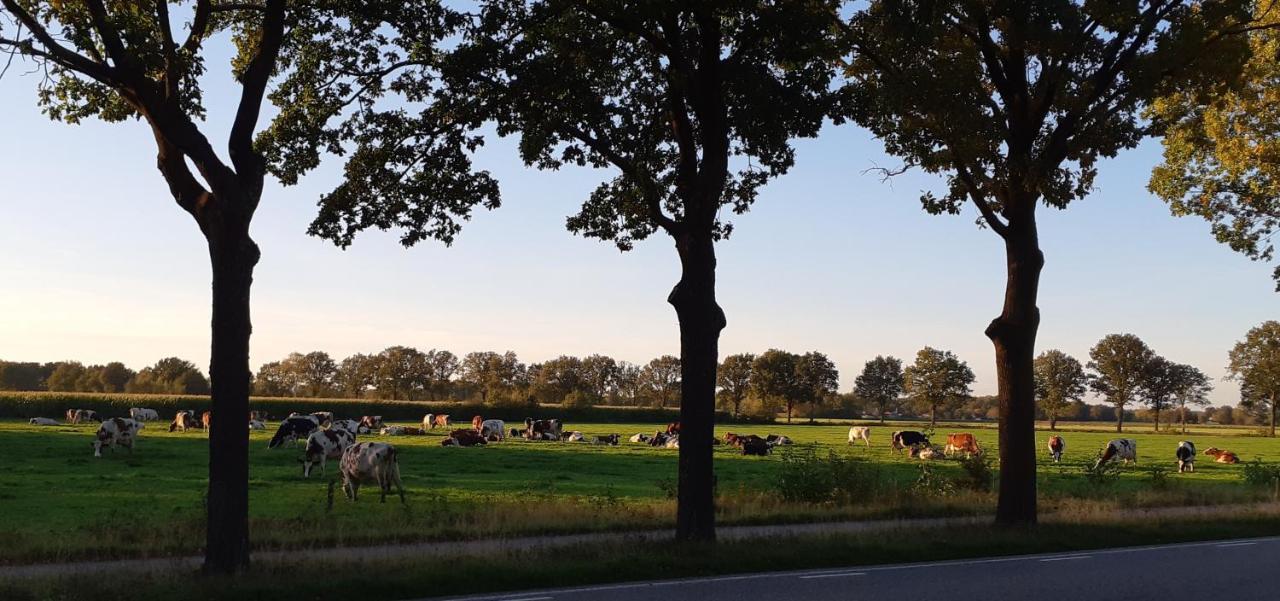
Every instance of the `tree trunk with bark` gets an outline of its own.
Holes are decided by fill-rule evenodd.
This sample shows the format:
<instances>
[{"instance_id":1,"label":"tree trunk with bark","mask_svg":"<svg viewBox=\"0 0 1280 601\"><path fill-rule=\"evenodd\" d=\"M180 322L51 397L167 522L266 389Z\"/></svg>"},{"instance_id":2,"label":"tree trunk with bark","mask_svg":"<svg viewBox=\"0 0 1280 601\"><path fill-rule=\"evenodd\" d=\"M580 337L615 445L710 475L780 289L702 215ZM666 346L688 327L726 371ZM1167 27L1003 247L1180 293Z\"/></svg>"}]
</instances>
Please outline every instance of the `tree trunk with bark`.
<instances>
[{"instance_id":1,"label":"tree trunk with bark","mask_svg":"<svg viewBox=\"0 0 1280 601\"><path fill-rule=\"evenodd\" d=\"M1123 404L1117 408L1117 418L1116 433L1123 433L1124 413L1124 409Z\"/></svg>"},{"instance_id":2,"label":"tree trunk with bark","mask_svg":"<svg viewBox=\"0 0 1280 601\"><path fill-rule=\"evenodd\" d=\"M259 249L248 234L248 219L241 223L202 224L208 243L213 274L212 285L212 335L210 368L212 420L209 435L209 477L207 497L207 545L203 570L208 573L227 574L246 570L249 566L248 495L248 436L244 424L249 408L249 345L251 333L250 298L253 271L259 259Z\"/></svg>"},{"instance_id":3,"label":"tree trunk with bark","mask_svg":"<svg viewBox=\"0 0 1280 601\"><path fill-rule=\"evenodd\" d=\"M1035 437L1035 408L1034 351L1039 322L1037 302L1039 276L1045 261L1039 246L1032 204L1021 220L1011 220L1004 235L1007 265L1006 291L1002 314L990 323L985 332L995 346L1001 426L999 432L1000 471L996 523L1004 525L1031 525L1037 521Z\"/></svg>"},{"instance_id":4,"label":"tree trunk with bark","mask_svg":"<svg viewBox=\"0 0 1280 601\"><path fill-rule=\"evenodd\" d=\"M677 311L681 342L681 389L680 416L681 430L678 467L678 496L676 538L682 541L710 541L715 539L714 478L711 441L714 435L714 400L719 336L726 323L724 313L715 300L715 274L716 262L711 235L684 234L676 242L682 265L681 278L667 300Z\"/></svg>"},{"instance_id":5,"label":"tree trunk with bark","mask_svg":"<svg viewBox=\"0 0 1280 601\"><path fill-rule=\"evenodd\" d=\"M1050 420L1050 427L1051 431L1056 431L1056 424L1057 418L1055 417L1051 417Z\"/></svg>"},{"instance_id":6,"label":"tree trunk with bark","mask_svg":"<svg viewBox=\"0 0 1280 601\"><path fill-rule=\"evenodd\" d=\"M1160 413L1158 407L1154 409L1154 431L1157 432L1159 431L1160 419Z\"/></svg>"}]
</instances>

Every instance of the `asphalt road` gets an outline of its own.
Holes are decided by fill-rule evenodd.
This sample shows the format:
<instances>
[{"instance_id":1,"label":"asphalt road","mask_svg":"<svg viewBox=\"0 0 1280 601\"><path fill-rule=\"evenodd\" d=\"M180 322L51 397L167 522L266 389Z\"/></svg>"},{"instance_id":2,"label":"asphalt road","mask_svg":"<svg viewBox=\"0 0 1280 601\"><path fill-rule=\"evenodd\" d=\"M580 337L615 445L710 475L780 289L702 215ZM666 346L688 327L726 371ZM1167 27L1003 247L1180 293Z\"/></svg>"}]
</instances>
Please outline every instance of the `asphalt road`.
<instances>
[{"instance_id":1,"label":"asphalt road","mask_svg":"<svg viewBox=\"0 0 1280 601\"><path fill-rule=\"evenodd\" d=\"M893 601L939 599L995 601L1107 600L1124 601L1243 601L1280 599L1280 537L1274 537L1089 551L928 563L874 566L629 583L452 598L457 601L741 601L745 599L821 601Z\"/></svg>"}]
</instances>

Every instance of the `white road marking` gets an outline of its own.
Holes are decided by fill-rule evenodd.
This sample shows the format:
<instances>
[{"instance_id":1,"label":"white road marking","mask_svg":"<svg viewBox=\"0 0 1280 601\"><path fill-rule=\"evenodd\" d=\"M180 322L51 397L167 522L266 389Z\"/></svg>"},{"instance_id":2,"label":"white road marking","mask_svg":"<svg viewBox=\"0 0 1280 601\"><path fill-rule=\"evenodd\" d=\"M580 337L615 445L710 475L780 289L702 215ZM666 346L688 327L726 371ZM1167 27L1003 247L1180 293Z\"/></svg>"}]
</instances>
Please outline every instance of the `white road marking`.
<instances>
[{"instance_id":1,"label":"white road marking","mask_svg":"<svg viewBox=\"0 0 1280 601\"><path fill-rule=\"evenodd\" d=\"M866 572L836 572L838 573L815 574L813 575L799 576L798 579L807 579L830 578L837 577L860 576L865 576Z\"/></svg>"},{"instance_id":2,"label":"white road marking","mask_svg":"<svg viewBox=\"0 0 1280 601\"><path fill-rule=\"evenodd\" d=\"M1257 544L1254 542L1237 542L1235 543L1217 544L1219 545L1214 545L1219 548L1224 548L1246 546L1251 546Z\"/></svg>"},{"instance_id":3,"label":"white road marking","mask_svg":"<svg viewBox=\"0 0 1280 601\"><path fill-rule=\"evenodd\" d=\"M1082 559L1087 559L1091 557L1090 555L1074 555L1072 556L1054 557L1041 559L1038 561L1043 562L1049 562L1064 561Z\"/></svg>"}]
</instances>

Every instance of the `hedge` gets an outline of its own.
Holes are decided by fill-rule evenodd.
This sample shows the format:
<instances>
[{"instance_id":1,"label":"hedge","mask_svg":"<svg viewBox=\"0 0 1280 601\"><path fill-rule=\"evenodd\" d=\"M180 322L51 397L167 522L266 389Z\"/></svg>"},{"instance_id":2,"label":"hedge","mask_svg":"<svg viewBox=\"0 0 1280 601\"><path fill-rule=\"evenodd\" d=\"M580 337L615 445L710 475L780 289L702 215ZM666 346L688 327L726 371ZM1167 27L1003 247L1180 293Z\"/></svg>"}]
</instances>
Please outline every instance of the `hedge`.
<instances>
[{"instance_id":1,"label":"hedge","mask_svg":"<svg viewBox=\"0 0 1280 601\"><path fill-rule=\"evenodd\" d=\"M387 421L420 421L425 413L450 414L456 421L465 422L475 415L518 423L527 417L538 419L558 418L568 422L593 423L668 423L678 419L679 410L612 406L564 407L556 405L489 405L461 402L422 402L345 399L250 397L250 409L265 412L275 420L294 411L303 412L330 411L340 418L357 418L362 415L381 415ZM210 397L198 395L129 394L0 391L0 418L17 418L46 417L61 420L69 408L96 410L103 417L127 417L130 407L143 407L157 410L165 420L181 408L202 412L210 407ZM720 423L733 421L728 413L718 412L716 418Z\"/></svg>"}]
</instances>

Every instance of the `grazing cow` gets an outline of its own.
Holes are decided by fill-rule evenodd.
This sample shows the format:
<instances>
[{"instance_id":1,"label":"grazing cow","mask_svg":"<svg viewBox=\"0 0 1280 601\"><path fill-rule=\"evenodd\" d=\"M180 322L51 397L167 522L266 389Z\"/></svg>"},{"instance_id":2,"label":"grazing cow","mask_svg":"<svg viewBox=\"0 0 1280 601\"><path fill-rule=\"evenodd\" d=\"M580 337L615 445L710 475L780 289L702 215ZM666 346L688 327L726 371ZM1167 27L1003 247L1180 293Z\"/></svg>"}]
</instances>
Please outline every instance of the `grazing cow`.
<instances>
[{"instance_id":1,"label":"grazing cow","mask_svg":"<svg viewBox=\"0 0 1280 601\"><path fill-rule=\"evenodd\" d=\"M352 419L341 419L335 420L330 424L330 429L344 430L354 434L358 433L360 426L360 422Z\"/></svg>"},{"instance_id":2,"label":"grazing cow","mask_svg":"<svg viewBox=\"0 0 1280 601\"><path fill-rule=\"evenodd\" d=\"M681 421L676 421L669 424L666 429L666 433L669 435L678 435L681 430Z\"/></svg>"},{"instance_id":3,"label":"grazing cow","mask_svg":"<svg viewBox=\"0 0 1280 601\"><path fill-rule=\"evenodd\" d=\"M178 431L185 432L189 429L198 429L202 427L199 421L197 421L194 411L188 410L182 410L175 413L175 416L169 428L170 432Z\"/></svg>"},{"instance_id":4,"label":"grazing cow","mask_svg":"<svg viewBox=\"0 0 1280 601\"><path fill-rule=\"evenodd\" d=\"M383 503L393 484L398 491L402 503L404 503L404 492L399 472L396 448L390 444L375 442L359 442L350 446L343 452L340 465L343 479L343 489L350 500L357 501L359 485L366 482L373 482L379 486L381 493L381 499Z\"/></svg>"},{"instance_id":5,"label":"grazing cow","mask_svg":"<svg viewBox=\"0 0 1280 601\"><path fill-rule=\"evenodd\" d=\"M740 446L743 455L748 455L765 456L769 455L773 446L757 438L756 440L744 440Z\"/></svg>"},{"instance_id":6,"label":"grazing cow","mask_svg":"<svg viewBox=\"0 0 1280 601\"><path fill-rule=\"evenodd\" d=\"M524 434L527 439L534 440L557 440L562 439L563 425L560 420L556 419L540 420L534 420L531 418L526 418L525 422L526 428Z\"/></svg>"},{"instance_id":7,"label":"grazing cow","mask_svg":"<svg viewBox=\"0 0 1280 601\"><path fill-rule=\"evenodd\" d=\"M425 430L418 428L393 425L391 426L385 426L380 430L380 435L385 436L414 436L425 435Z\"/></svg>"},{"instance_id":8,"label":"grazing cow","mask_svg":"<svg viewBox=\"0 0 1280 601\"><path fill-rule=\"evenodd\" d=\"M298 415L287 418L281 422L277 431L269 443L269 448L277 448L288 442L295 442L300 439L304 440L314 431L320 428L320 421L313 415Z\"/></svg>"},{"instance_id":9,"label":"grazing cow","mask_svg":"<svg viewBox=\"0 0 1280 601\"><path fill-rule=\"evenodd\" d=\"M1125 462L1126 465L1132 462L1136 465L1136 441L1132 439L1114 439L1109 441L1102 455L1096 462L1094 468L1095 469L1117 457Z\"/></svg>"},{"instance_id":10,"label":"grazing cow","mask_svg":"<svg viewBox=\"0 0 1280 601\"><path fill-rule=\"evenodd\" d=\"M629 441L633 443L647 443L651 440L650 436L642 433L638 433L630 437Z\"/></svg>"},{"instance_id":11,"label":"grazing cow","mask_svg":"<svg viewBox=\"0 0 1280 601\"><path fill-rule=\"evenodd\" d=\"M422 426L424 429L435 428L435 415L430 413L424 415L422 422Z\"/></svg>"},{"instance_id":12,"label":"grazing cow","mask_svg":"<svg viewBox=\"0 0 1280 601\"><path fill-rule=\"evenodd\" d=\"M867 447L870 447L870 438L871 428L864 426L855 426L850 428L848 435L848 444L853 445L857 440L861 440L865 442Z\"/></svg>"},{"instance_id":13,"label":"grazing cow","mask_svg":"<svg viewBox=\"0 0 1280 601\"><path fill-rule=\"evenodd\" d=\"M944 454L948 456L954 453L964 453L967 458L976 455L981 454L981 450L975 437L970 433L954 433L947 435L947 441L944 450Z\"/></svg>"},{"instance_id":14,"label":"grazing cow","mask_svg":"<svg viewBox=\"0 0 1280 601\"><path fill-rule=\"evenodd\" d=\"M66 414L67 422L71 424L77 424L86 423L92 420L100 423L104 421L94 410L82 409L69 409Z\"/></svg>"},{"instance_id":15,"label":"grazing cow","mask_svg":"<svg viewBox=\"0 0 1280 601\"><path fill-rule=\"evenodd\" d=\"M467 447L487 444L487 439L475 430L469 429L458 429L451 432L448 437L441 442L441 446L456 446Z\"/></svg>"},{"instance_id":16,"label":"grazing cow","mask_svg":"<svg viewBox=\"0 0 1280 601\"><path fill-rule=\"evenodd\" d=\"M1059 463L1065 448L1065 440L1060 436L1055 435L1050 437L1048 441L1048 446L1051 457L1054 463Z\"/></svg>"},{"instance_id":17,"label":"grazing cow","mask_svg":"<svg viewBox=\"0 0 1280 601\"><path fill-rule=\"evenodd\" d=\"M250 420L248 424L248 430L266 430L266 425L264 421L258 420Z\"/></svg>"},{"instance_id":18,"label":"grazing cow","mask_svg":"<svg viewBox=\"0 0 1280 601\"><path fill-rule=\"evenodd\" d=\"M794 443L790 438L784 435L776 435L770 434L765 437L765 441L772 446L785 445L790 445Z\"/></svg>"},{"instance_id":19,"label":"grazing cow","mask_svg":"<svg viewBox=\"0 0 1280 601\"><path fill-rule=\"evenodd\" d=\"M1196 450L1193 442L1189 441L1180 441L1175 452L1179 473L1188 472L1194 472L1194 465Z\"/></svg>"},{"instance_id":20,"label":"grazing cow","mask_svg":"<svg viewBox=\"0 0 1280 601\"><path fill-rule=\"evenodd\" d=\"M201 423L203 428L208 431L211 425L211 411L204 411L201 416Z\"/></svg>"},{"instance_id":21,"label":"grazing cow","mask_svg":"<svg viewBox=\"0 0 1280 601\"><path fill-rule=\"evenodd\" d=\"M571 442L582 442L586 439L583 433L579 431L573 431L568 434L566 441Z\"/></svg>"},{"instance_id":22,"label":"grazing cow","mask_svg":"<svg viewBox=\"0 0 1280 601\"><path fill-rule=\"evenodd\" d=\"M129 412L131 418L138 422L157 420L159 419L159 415L157 411L153 409L143 408L130 408Z\"/></svg>"},{"instance_id":23,"label":"grazing cow","mask_svg":"<svg viewBox=\"0 0 1280 601\"><path fill-rule=\"evenodd\" d=\"M930 444L928 438L922 433L918 431L896 431L891 434L892 442L892 446L896 452L900 452L906 448Z\"/></svg>"},{"instance_id":24,"label":"grazing cow","mask_svg":"<svg viewBox=\"0 0 1280 601\"><path fill-rule=\"evenodd\" d=\"M619 444L619 434L611 434L606 436L595 436L593 440L593 444L616 446Z\"/></svg>"},{"instance_id":25,"label":"grazing cow","mask_svg":"<svg viewBox=\"0 0 1280 601\"><path fill-rule=\"evenodd\" d=\"M481 431L484 421L481 415L474 415L471 421L472 428L477 431Z\"/></svg>"},{"instance_id":26,"label":"grazing cow","mask_svg":"<svg viewBox=\"0 0 1280 601\"><path fill-rule=\"evenodd\" d=\"M1215 458L1215 463L1234 464L1239 463L1239 458L1234 452L1218 449L1215 447L1211 447L1205 451L1205 456L1210 456Z\"/></svg>"},{"instance_id":27,"label":"grazing cow","mask_svg":"<svg viewBox=\"0 0 1280 601\"><path fill-rule=\"evenodd\" d=\"M434 416L433 425L432 427L444 427L446 428L452 426L452 421L449 414L438 414Z\"/></svg>"},{"instance_id":28,"label":"grazing cow","mask_svg":"<svg viewBox=\"0 0 1280 601\"><path fill-rule=\"evenodd\" d=\"M361 417L356 431L358 434L363 433L367 433L379 430L384 426L382 416L371 416L367 415ZM425 423L424 423L424 427L428 427Z\"/></svg>"},{"instance_id":29,"label":"grazing cow","mask_svg":"<svg viewBox=\"0 0 1280 601\"><path fill-rule=\"evenodd\" d=\"M483 421L479 430L482 436L488 439L493 439L502 440L505 436L505 424L504 420L488 419Z\"/></svg>"},{"instance_id":30,"label":"grazing cow","mask_svg":"<svg viewBox=\"0 0 1280 601\"><path fill-rule=\"evenodd\" d=\"M306 443L303 475L308 479L314 466L318 463L324 473L327 459L340 459L344 451L355 442L356 438L353 432L343 429L317 429L308 436Z\"/></svg>"},{"instance_id":31,"label":"grazing cow","mask_svg":"<svg viewBox=\"0 0 1280 601\"><path fill-rule=\"evenodd\" d=\"M94 457L102 457L101 451L104 446L109 447L114 451L114 447L118 445L127 448L132 453L140 424L132 419L122 418L111 418L102 422L91 445L94 449Z\"/></svg>"},{"instance_id":32,"label":"grazing cow","mask_svg":"<svg viewBox=\"0 0 1280 601\"><path fill-rule=\"evenodd\" d=\"M53 419L41 417L30 418L30 425L47 426L56 426L61 423Z\"/></svg>"}]
</instances>

